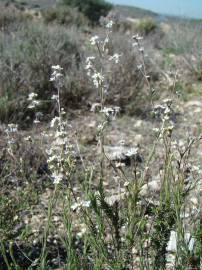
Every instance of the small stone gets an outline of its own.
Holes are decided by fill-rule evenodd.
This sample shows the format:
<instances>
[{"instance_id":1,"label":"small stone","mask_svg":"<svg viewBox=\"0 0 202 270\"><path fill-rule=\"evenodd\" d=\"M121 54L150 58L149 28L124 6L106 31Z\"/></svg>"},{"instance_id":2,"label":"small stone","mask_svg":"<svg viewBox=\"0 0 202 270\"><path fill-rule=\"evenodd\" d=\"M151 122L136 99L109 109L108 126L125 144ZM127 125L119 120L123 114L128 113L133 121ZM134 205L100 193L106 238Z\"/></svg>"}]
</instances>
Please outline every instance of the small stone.
<instances>
[{"instance_id":1,"label":"small stone","mask_svg":"<svg viewBox=\"0 0 202 270\"><path fill-rule=\"evenodd\" d=\"M146 196L148 193L148 189L149 191L148 186L146 183L145 185L143 185L141 189L139 194L142 196Z\"/></svg>"},{"instance_id":2,"label":"small stone","mask_svg":"<svg viewBox=\"0 0 202 270\"><path fill-rule=\"evenodd\" d=\"M169 252L176 252L177 250L177 232L175 231L171 231L170 236L169 242L168 242L166 250ZM188 247L189 251L193 251L195 242L193 238L192 238L190 233L188 232L186 232L184 236L185 240L188 245Z\"/></svg>"},{"instance_id":3,"label":"small stone","mask_svg":"<svg viewBox=\"0 0 202 270\"><path fill-rule=\"evenodd\" d=\"M194 205L198 205L198 199L195 197L191 197L190 200L190 202Z\"/></svg>"},{"instance_id":4,"label":"small stone","mask_svg":"<svg viewBox=\"0 0 202 270\"><path fill-rule=\"evenodd\" d=\"M135 124L134 125L135 128L138 128L142 126L143 125L143 121L141 120L137 120Z\"/></svg>"},{"instance_id":5,"label":"small stone","mask_svg":"<svg viewBox=\"0 0 202 270\"><path fill-rule=\"evenodd\" d=\"M146 196L148 194L159 192L160 192L161 186L160 182L155 180L154 180L150 182L149 183L142 186L140 193L141 196Z\"/></svg>"},{"instance_id":6,"label":"small stone","mask_svg":"<svg viewBox=\"0 0 202 270\"><path fill-rule=\"evenodd\" d=\"M121 145L122 146L106 146L104 147L105 151L106 154L109 159L109 160L120 163L120 162L125 164L126 166L130 166L135 162L141 163L142 162L142 158L138 152L138 148L133 147L129 147Z\"/></svg>"},{"instance_id":7,"label":"small stone","mask_svg":"<svg viewBox=\"0 0 202 270\"><path fill-rule=\"evenodd\" d=\"M150 191L155 192L159 192L161 190L161 186L160 182L154 180L148 183L149 189Z\"/></svg>"}]
</instances>

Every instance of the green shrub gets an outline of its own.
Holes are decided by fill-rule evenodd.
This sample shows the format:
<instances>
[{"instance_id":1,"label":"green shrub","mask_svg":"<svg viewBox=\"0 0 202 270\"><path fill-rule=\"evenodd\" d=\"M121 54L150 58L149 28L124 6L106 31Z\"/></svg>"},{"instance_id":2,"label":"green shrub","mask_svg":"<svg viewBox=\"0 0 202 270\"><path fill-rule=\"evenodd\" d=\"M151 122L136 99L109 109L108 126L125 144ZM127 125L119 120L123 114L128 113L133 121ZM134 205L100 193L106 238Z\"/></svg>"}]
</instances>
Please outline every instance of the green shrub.
<instances>
[{"instance_id":1,"label":"green shrub","mask_svg":"<svg viewBox=\"0 0 202 270\"><path fill-rule=\"evenodd\" d=\"M67 7L63 6L59 6L55 7L52 7L41 12L45 23L50 23L55 22L56 24L65 25L73 25L78 27L88 25L88 19L80 12L79 12L74 8Z\"/></svg>"},{"instance_id":2,"label":"green shrub","mask_svg":"<svg viewBox=\"0 0 202 270\"><path fill-rule=\"evenodd\" d=\"M158 26L155 20L151 18L147 18L140 20L140 21L137 26L137 28L141 33L146 35L156 30Z\"/></svg>"},{"instance_id":3,"label":"green shrub","mask_svg":"<svg viewBox=\"0 0 202 270\"><path fill-rule=\"evenodd\" d=\"M70 6L75 7L87 17L94 23L96 23L98 22L100 17L102 16L106 16L112 7L112 5L111 4L106 2L103 0L87 0L83 1L77 0L62 0L62 3Z\"/></svg>"},{"instance_id":4,"label":"green shrub","mask_svg":"<svg viewBox=\"0 0 202 270\"><path fill-rule=\"evenodd\" d=\"M31 17L30 15L23 12L12 6L5 7L1 6L0 7L0 29L4 29L10 25L10 24L14 23L16 24L21 22L25 22L31 19Z\"/></svg>"}]
</instances>

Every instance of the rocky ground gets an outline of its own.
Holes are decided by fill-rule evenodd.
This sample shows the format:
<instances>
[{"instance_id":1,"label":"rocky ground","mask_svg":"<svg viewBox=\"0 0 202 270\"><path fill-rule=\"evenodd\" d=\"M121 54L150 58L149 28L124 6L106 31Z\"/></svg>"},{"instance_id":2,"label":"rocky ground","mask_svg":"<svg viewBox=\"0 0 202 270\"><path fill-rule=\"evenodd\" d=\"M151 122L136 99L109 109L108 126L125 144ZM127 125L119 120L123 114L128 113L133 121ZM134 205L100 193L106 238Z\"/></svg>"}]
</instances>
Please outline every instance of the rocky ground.
<instances>
[{"instance_id":1,"label":"rocky ground","mask_svg":"<svg viewBox=\"0 0 202 270\"><path fill-rule=\"evenodd\" d=\"M152 146L152 144L155 139L154 132L154 128L159 127L159 120L149 118L145 119L124 115L120 115L111 125L106 132L105 147L106 153L111 160L118 160L124 163L127 155L128 151L136 151L140 157L139 166L144 166ZM69 134L70 139L74 144L77 140L79 147L79 160L81 156L84 163L95 167L99 158L99 149L96 136L98 126L100 119L99 115L92 112L81 112L77 111L74 118L69 120L70 127ZM202 99L200 98L193 98L186 102L182 101L174 102L173 107L175 111L175 127L173 135L173 139L183 148L187 142L187 138L196 137L201 134L202 124ZM37 247L40 240L40 236L47 221L47 212L49 201L53 192L52 188L47 187L41 194L38 199L38 203L30 209L24 211L20 214L21 226L29 227L32 243ZM202 197L202 181L201 177L187 197L186 209L183 210L182 215L186 230L187 241L190 241L189 247L192 251L194 244L194 239L190 238L190 234L193 222L192 218L193 214L201 215ZM143 198L158 204L158 196L161 186L161 170L162 146L161 143L157 149L156 157L152 162L147 185L143 185L140 193ZM119 201L123 199L125 190L123 184L119 182L116 175L106 167L106 175L104 184L107 191L107 199L109 203L113 205L115 201ZM62 212L63 210L62 201L58 203L53 215L53 222L56 228L53 234L48 240L51 245L57 245L60 238L64 233L64 229L62 221ZM171 231L170 238L167 249L167 269L174 269L170 266L175 258L176 244L176 231ZM198 171L201 166L202 158L202 143L200 142L193 147L191 154L191 163ZM26 137L30 135L37 140L42 132L48 128L42 124L38 124L40 125L33 134L33 130L23 132L22 136ZM78 223L75 218L75 233L81 233L83 225ZM78 197L82 197L82 191L76 187L78 179L75 179L75 192ZM47 148L46 143L41 147ZM134 166L130 163L125 166ZM186 181L192 181L191 178Z\"/></svg>"}]
</instances>

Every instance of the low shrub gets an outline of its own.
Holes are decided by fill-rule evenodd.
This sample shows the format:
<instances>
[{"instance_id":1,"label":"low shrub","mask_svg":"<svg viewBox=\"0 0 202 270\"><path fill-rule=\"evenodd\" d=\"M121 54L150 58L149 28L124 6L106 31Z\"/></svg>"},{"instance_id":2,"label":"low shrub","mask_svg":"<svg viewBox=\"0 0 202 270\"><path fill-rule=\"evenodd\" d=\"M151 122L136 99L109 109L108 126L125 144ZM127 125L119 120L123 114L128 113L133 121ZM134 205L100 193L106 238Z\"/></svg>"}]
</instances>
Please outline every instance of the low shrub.
<instances>
[{"instance_id":1,"label":"low shrub","mask_svg":"<svg viewBox=\"0 0 202 270\"><path fill-rule=\"evenodd\" d=\"M37 92L41 101L43 100L41 111L50 111L51 106L51 101L46 99L49 93L54 91L53 87L50 82L50 70L52 65L59 62L67 72L64 87L62 93L64 104L72 104L77 105L78 99L82 97L84 89L85 81L82 77L82 71L79 64L82 51L79 45L79 32L74 29L66 29L62 27L56 26L50 28L43 24L38 23L31 25L19 25L14 31L10 30L10 34L0 33L0 49L1 63L0 67L1 77L1 83L0 87L1 97L0 101L3 105L0 110L6 110L1 113L1 120L17 119L22 119L28 112L26 108L26 98L30 92ZM77 80L74 80L75 76L77 76ZM82 85L80 90L80 81Z\"/></svg>"},{"instance_id":2,"label":"low shrub","mask_svg":"<svg viewBox=\"0 0 202 270\"><path fill-rule=\"evenodd\" d=\"M198 22L191 21L187 21L183 19L171 24L171 28L169 32L162 41L162 48L164 48L164 51L171 54L176 55L178 58L177 68L180 70L182 74L186 73L190 75L195 77L196 79L201 80L202 78L202 47L202 24Z\"/></svg>"},{"instance_id":3,"label":"low shrub","mask_svg":"<svg viewBox=\"0 0 202 270\"><path fill-rule=\"evenodd\" d=\"M88 17L91 22L94 23L98 23L101 16L106 16L109 11L111 10L112 6L111 4L106 2L103 0L88 0L84 1L76 0L62 0L62 2L63 4L78 8L79 11L83 13L86 17Z\"/></svg>"},{"instance_id":4,"label":"low shrub","mask_svg":"<svg viewBox=\"0 0 202 270\"><path fill-rule=\"evenodd\" d=\"M145 18L147 19L141 19L139 23L137 25L137 30L141 32L141 33L146 35L150 34L150 33L155 31L158 27L158 25L156 21L154 19L150 18Z\"/></svg>"},{"instance_id":5,"label":"low shrub","mask_svg":"<svg viewBox=\"0 0 202 270\"><path fill-rule=\"evenodd\" d=\"M77 27L88 25L88 20L81 12L77 11L77 9L64 6L58 6L56 7L52 7L48 9L43 10L42 13L43 18L45 23L54 23L62 25L73 25Z\"/></svg>"},{"instance_id":6,"label":"low shrub","mask_svg":"<svg viewBox=\"0 0 202 270\"><path fill-rule=\"evenodd\" d=\"M7 7L3 6L2 7L0 3L0 29L6 30L5 29L11 24L17 24L23 22L25 22L32 19L32 17L28 14L18 9L13 6L9 6Z\"/></svg>"}]
</instances>

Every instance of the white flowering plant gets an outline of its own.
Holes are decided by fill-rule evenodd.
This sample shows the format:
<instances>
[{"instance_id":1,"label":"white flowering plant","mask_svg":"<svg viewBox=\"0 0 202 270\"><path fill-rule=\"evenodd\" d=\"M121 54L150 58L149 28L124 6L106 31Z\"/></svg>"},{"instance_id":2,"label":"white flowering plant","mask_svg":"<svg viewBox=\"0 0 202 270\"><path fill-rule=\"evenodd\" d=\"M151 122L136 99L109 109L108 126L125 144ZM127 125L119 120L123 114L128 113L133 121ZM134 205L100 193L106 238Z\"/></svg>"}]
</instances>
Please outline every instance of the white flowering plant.
<instances>
[{"instance_id":1,"label":"white flowering plant","mask_svg":"<svg viewBox=\"0 0 202 270\"><path fill-rule=\"evenodd\" d=\"M0 156L0 173L4 183L13 183L14 188L6 199L8 191L2 188L8 210L15 208L15 201L21 201L24 206L23 210L19 208L12 213L1 208L2 199L0 197L0 232L5 230L1 224L9 225L11 218L15 222L21 219L25 229L16 239L5 244L3 236L0 242L0 268L2 252L6 269L20 269L20 264L13 251L14 246L29 262L25 265L31 269L36 267L43 270L55 268L74 269L114 269L119 270L128 269L199 269L201 257L201 205L200 198L202 173L200 165L193 162L192 148L197 149L201 142L202 136L188 137L186 143L179 137L177 131L179 124L176 119L175 100L166 98L158 105L154 95L156 91L153 87L147 68L147 58L143 37L137 34L130 38L130 51L137 55L135 63L131 65L133 58L125 60L130 67L133 78L137 72L149 100L149 116L144 120L123 115L122 103L110 105L109 98L116 99L112 89L113 69L122 69L125 55L124 51L114 51L112 44L112 31L114 24L110 17L105 24L104 36L96 35L90 38L91 54L85 60L84 69L93 88L93 93L96 98L89 112L79 109L71 119L71 113L62 107L63 99L60 92L65 88L64 81L69 71L57 64L51 66L49 82L53 89L49 100L55 107L48 117L50 121L41 133L42 125L35 125L35 136L30 132L20 131L23 136L19 139L19 127L12 123L5 126L6 148ZM26 109L34 111L35 118L34 123L39 124L42 117L37 108L44 102L32 91L27 98L28 105ZM30 245L37 251L33 256L25 253L23 245L20 244L23 239L32 241ZM35 164L35 148L40 149L43 157L43 164ZM132 102L136 91L135 87L131 89L132 95L127 98ZM145 128L144 138L135 133ZM124 72L115 78L119 83L122 79ZM24 195L28 201L34 200L31 205L23 201ZM122 80L130 84L131 76ZM93 136L86 134L89 129ZM25 148L21 147L23 138ZM191 268L194 262L197 268ZM123 92L127 86L123 84ZM20 154L15 154L21 148ZM27 163L31 165L24 168ZM9 222L5 223L7 217Z\"/></svg>"}]
</instances>

